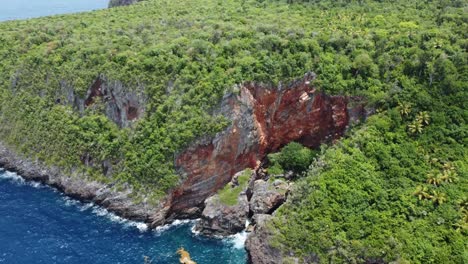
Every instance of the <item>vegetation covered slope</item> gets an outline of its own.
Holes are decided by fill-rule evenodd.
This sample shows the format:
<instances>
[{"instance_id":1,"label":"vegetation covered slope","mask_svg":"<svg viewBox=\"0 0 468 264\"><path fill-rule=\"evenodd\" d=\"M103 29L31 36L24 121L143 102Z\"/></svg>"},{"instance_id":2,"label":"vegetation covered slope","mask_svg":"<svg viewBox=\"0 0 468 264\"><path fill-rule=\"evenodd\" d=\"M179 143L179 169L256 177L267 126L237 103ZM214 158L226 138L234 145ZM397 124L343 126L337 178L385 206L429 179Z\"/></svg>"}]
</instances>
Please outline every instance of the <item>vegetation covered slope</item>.
<instances>
[{"instance_id":1,"label":"vegetation covered slope","mask_svg":"<svg viewBox=\"0 0 468 264\"><path fill-rule=\"evenodd\" d=\"M347 24L348 32L339 30L329 48L348 59L355 50L355 36L362 41L366 33L380 38L354 58L353 65L368 61L380 74L381 87L388 87L385 103L377 105L377 114L369 118L366 124L350 133L348 138L329 148L324 147L320 156L310 167L304 178L298 181L287 204L278 211L271 226L276 232L274 246L281 248L285 254L299 256L304 262L337 263L389 262L402 263L468 263L468 208L467 204L468 182L468 127L466 123L468 116L468 107L466 35L467 29L465 8L466 2L431 1L393 4L384 3L348 4L343 7L338 3L307 4L310 9L324 9L345 18L349 16L359 17L356 22ZM347 64L346 59L330 63L329 67L339 67ZM351 33L355 24L361 33Z\"/></svg>"},{"instance_id":2,"label":"vegetation covered slope","mask_svg":"<svg viewBox=\"0 0 468 264\"><path fill-rule=\"evenodd\" d=\"M300 77L307 71L315 71L319 76L314 85L328 93L361 95L381 112L339 145L326 150L304 179L300 181L292 199L280 212L275 223L279 231L277 240L285 249L303 257L333 258L342 262L369 257L391 260L399 258L422 263L459 263L466 258L466 214L458 203L466 192L467 54L465 1L310 1L303 3L280 1L152 0L125 7L80 14L0 23L0 137L5 142L26 154L73 171L82 171L99 180L130 184L140 190L145 189L159 197L179 182L172 163L174 155L195 138L220 131L227 123L225 119L209 115L225 93L234 91L235 84L251 81L276 84ZM66 88L71 87L82 98L99 75L124 84L127 90L145 93L147 114L131 128L121 129L104 116L100 107L92 107L81 113L66 104ZM114 164L111 178L106 178L101 165L105 160ZM427 173L442 174L441 180L426 182ZM93 158L86 166L82 162L84 156Z\"/></svg>"}]
</instances>

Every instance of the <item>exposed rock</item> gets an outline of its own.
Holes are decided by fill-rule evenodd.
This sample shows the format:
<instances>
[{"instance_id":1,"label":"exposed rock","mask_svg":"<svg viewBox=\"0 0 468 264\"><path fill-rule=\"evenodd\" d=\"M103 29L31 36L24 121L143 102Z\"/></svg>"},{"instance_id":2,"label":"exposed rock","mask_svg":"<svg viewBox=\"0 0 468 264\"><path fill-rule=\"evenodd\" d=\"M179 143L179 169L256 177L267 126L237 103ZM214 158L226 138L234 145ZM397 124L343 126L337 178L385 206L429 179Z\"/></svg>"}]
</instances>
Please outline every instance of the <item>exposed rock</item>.
<instances>
[{"instance_id":1,"label":"exposed rock","mask_svg":"<svg viewBox=\"0 0 468 264\"><path fill-rule=\"evenodd\" d=\"M73 87L64 82L61 83L62 91L64 98L63 103L73 106L76 111L83 113L85 109L96 108L121 127L126 127L130 126L132 122L142 117L145 111L145 101L144 96L133 91L129 91L121 82L108 80L105 76L99 76L89 88L85 97L83 98L75 93L75 91ZM63 101L57 98L57 102L61 102ZM144 89L135 89L139 91Z\"/></svg>"},{"instance_id":2,"label":"exposed rock","mask_svg":"<svg viewBox=\"0 0 468 264\"><path fill-rule=\"evenodd\" d=\"M166 205L171 208L168 215L177 216L189 208L203 206L203 201L230 181L235 172L248 168L257 168L265 156L292 141L297 141L309 147L318 147L321 143L335 140L342 136L350 123L358 122L365 117L364 105L360 98L340 96L329 96L314 89L310 84L315 78L314 74L309 73L301 80L293 83L289 86L267 87L261 84L249 83L239 87L239 94L229 94L223 100L218 114L222 114L232 121L229 127L215 136L208 138L202 138L192 144L178 155L175 162L177 171L185 179L181 185L174 190Z\"/></svg>"},{"instance_id":3,"label":"exposed rock","mask_svg":"<svg viewBox=\"0 0 468 264\"><path fill-rule=\"evenodd\" d=\"M262 180L256 180L254 184L253 193L252 197L250 201L250 210L255 214L270 214L285 202L287 193L289 188L288 183L278 180L272 183Z\"/></svg>"},{"instance_id":4,"label":"exposed rock","mask_svg":"<svg viewBox=\"0 0 468 264\"><path fill-rule=\"evenodd\" d=\"M109 8L120 6L124 6L133 4L142 0L110 0L109 4Z\"/></svg>"},{"instance_id":5,"label":"exposed rock","mask_svg":"<svg viewBox=\"0 0 468 264\"><path fill-rule=\"evenodd\" d=\"M145 222L149 224L154 223L160 224L165 223L164 214L160 214L161 209L159 205L154 205L144 202L140 202L136 203L130 196L131 190L127 189L120 191L113 189L112 186L87 179L84 174L75 175L71 173L66 173L55 167L50 167L40 162L31 160L20 156L0 142L0 166L8 170L16 172L21 175L24 179L36 181L55 187L68 196L84 201L93 202L108 209L120 216L132 220Z\"/></svg>"},{"instance_id":6,"label":"exposed rock","mask_svg":"<svg viewBox=\"0 0 468 264\"><path fill-rule=\"evenodd\" d=\"M197 224L196 228L201 234L209 236L223 236L235 234L244 230L246 222L248 218L249 208L247 197L243 192L238 198L237 204L232 206L226 205L221 202L218 194L212 196L205 201L205 207L200 220Z\"/></svg>"},{"instance_id":7,"label":"exposed rock","mask_svg":"<svg viewBox=\"0 0 468 264\"><path fill-rule=\"evenodd\" d=\"M283 264L283 257L281 251L271 245L272 240L271 239L272 235L273 235L271 231L268 227L268 222L273 216L266 214L259 214L253 218L255 225L254 232L250 234L246 242L246 249L248 253L249 263L258 264Z\"/></svg>"}]
</instances>

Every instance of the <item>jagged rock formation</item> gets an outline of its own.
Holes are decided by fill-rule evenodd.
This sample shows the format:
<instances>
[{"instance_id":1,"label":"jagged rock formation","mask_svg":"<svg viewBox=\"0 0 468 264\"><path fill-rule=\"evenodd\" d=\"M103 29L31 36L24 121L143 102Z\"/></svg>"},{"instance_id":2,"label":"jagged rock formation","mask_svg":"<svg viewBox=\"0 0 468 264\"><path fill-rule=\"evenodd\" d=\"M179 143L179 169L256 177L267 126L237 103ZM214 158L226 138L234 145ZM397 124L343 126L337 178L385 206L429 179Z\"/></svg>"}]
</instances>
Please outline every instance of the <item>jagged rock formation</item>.
<instances>
[{"instance_id":1,"label":"jagged rock formation","mask_svg":"<svg viewBox=\"0 0 468 264\"><path fill-rule=\"evenodd\" d=\"M142 0L110 0L109 4L109 8L120 6L124 6L133 4Z\"/></svg>"},{"instance_id":2,"label":"jagged rock formation","mask_svg":"<svg viewBox=\"0 0 468 264\"><path fill-rule=\"evenodd\" d=\"M249 181L238 195L236 204L230 205L225 204L221 201L219 193L214 195L205 200L205 207L202 213L201 218L194 229L204 235L211 236L222 236L235 234L245 230L247 221L251 218L256 219L258 215L270 215L285 202L290 186L288 182L281 180L267 180L259 179L260 175L254 172L250 176ZM236 174L233 179L225 188L235 188L237 176L241 175L245 172L243 171Z\"/></svg>"},{"instance_id":3,"label":"jagged rock formation","mask_svg":"<svg viewBox=\"0 0 468 264\"><path fill-rule=\"evenodd\" d=\"M62 88L62 92L65 96L64 104L72 105L76 111L83 113L85 109L93 108L97 108L101 111L111 120L121 127L126 127L130 126L132 122L142 117L145 111L145 101L144 96L135 92L129 91L125 88L121 82L108 80L105 76L99 76L90 87L87 92L85 98L81 97L76 94L73 87L69 86L65 83L61 84ZM57 103L62 102L58 98Z\"/></svg>"},{"instance_id":4,"label":"jagged rock formation","mask_svg":"<svg viewBox=\"0 0 468 264\"><path fill-rule=\"evenodd\" d=\"M253 222L255 225L254 233L249 236L246 242L246 248L248 252L249 263L260 264L283 264L283 257L280 251L276 248L271 245L271 241L272 233L268 226L268 222L273 216L266 214L258 214L253 218Z\"/></svg>"},{"instance_id":5,"label":"jagged rock formation","mask_svg":"<svg viewBox=\"0 0 468 264\"><path fill-rule=\"evenodd\" d=\"M209 236L224 236L238 233L245 229L245 225L248 218L249 210L249 205L245 191L237 199L237 204L230 206L222 204L217 194L210 197L205 201L205 207L203 211L201 220L197 223L196 230L200 232L201 234Z\"/></svg>"},{"instance_id":6,"label":"jagged rock formation","mask_svg":"<svg viewBox=\"0 0 468 264\"><path fill-rule=\"evenodd\" d=\"M239 93L225 96L221 105L219 112L232 120L232 124L225 130L213 137L200 139L178 155L175 161L177 170L184 180L180 186L174 190L166 204L167 213L169 218L189 215L189 212L198 212L197 208L203 207L204 200L228 183L235 173L246 168L257 168L268 153L275 151L291 141L297 141L309 147L318 147L321 143L335 140L342 136L350 123L359 122L365 115L364 105L359 98L340 96L330 96L316 90L311 84L316 75L309 73L302 79L288 86L268 87L254 83L248 83L239 87Z\"/></svg>"},{"instance_id":7,"label":"jagged rock formation","mask_svg":"<svg viewBox=\"0 0 468 264\"><path fill-rule=\"evenodd\" d=\"M284 181L278 180L272 183L260 179L254 182L254 186L252 192L253 194L249 202L250 211L254 214L272 214L278 207L284 203L286 199L286 195L289 190L289 184Z\"/></svg>"}]
</instances>

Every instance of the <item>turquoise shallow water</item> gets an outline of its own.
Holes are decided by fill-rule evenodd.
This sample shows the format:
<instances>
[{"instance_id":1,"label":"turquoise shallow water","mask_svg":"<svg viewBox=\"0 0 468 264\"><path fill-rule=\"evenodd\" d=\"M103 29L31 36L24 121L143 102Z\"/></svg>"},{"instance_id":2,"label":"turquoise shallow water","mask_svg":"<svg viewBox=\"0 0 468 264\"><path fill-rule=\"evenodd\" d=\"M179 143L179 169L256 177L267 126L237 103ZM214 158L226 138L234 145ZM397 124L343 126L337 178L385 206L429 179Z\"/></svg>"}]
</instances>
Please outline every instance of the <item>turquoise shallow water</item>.
<instances>
[{"instance_id":1,"label":"turquoise shallow water","mask_svg":"<svg viewBox=\"0 0 468 264\"><path fill-rule=\"evenodd\" d=\"M0 21L31 18L59 14L73 13L106 8L108 5L109 0L0 0Z\"/></svg>"},{"instance_id":2,"label":"turquoise shallow water","mask_svg":"<svg viewBox=\"0 0 468 264\"><path fill-rule=\"evenodd\" d=\"M106 264L127 264L143 263L143 257L148 256L153 259L153 264L173 264L178 263L177 249L182 246L189 251L198 264L240 263L246 263L246 255L243 245L244 237L240 235L224 239L209 239L194 234L191 230L193 222L181 222L155 230L148 230L143 223L130 222L120 218L95 205L83 203L69 198L49 187L36 183L25 182L14 173L6 172L0 172L0 263L17 264L48 263L83 264L87 263Z\"/></svg>"}]
</instances>

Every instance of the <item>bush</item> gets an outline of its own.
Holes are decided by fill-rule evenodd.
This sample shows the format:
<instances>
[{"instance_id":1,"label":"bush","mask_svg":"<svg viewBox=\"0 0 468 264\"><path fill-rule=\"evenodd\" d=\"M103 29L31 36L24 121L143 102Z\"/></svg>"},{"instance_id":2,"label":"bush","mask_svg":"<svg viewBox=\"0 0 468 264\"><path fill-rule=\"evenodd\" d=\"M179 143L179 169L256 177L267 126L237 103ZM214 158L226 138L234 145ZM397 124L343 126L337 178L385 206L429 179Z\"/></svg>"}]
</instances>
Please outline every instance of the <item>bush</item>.
<instances>
[{"instance_id":1,"label":"bush","mask_svg":"<svg viewBox=\"0 0 468 264\"><path fill-rule=\"evenodd\" d=\"M312 162L314 157L316 156L317 152L304 146L299 143L295 142L291 142L281 149L280 153L269 154L268 157L269 160L272 165L268 170L270 174L281 174L285 171L282 170L290 170L296 173L300 173L306 170Z\"/></svg>"}]
</instances>

